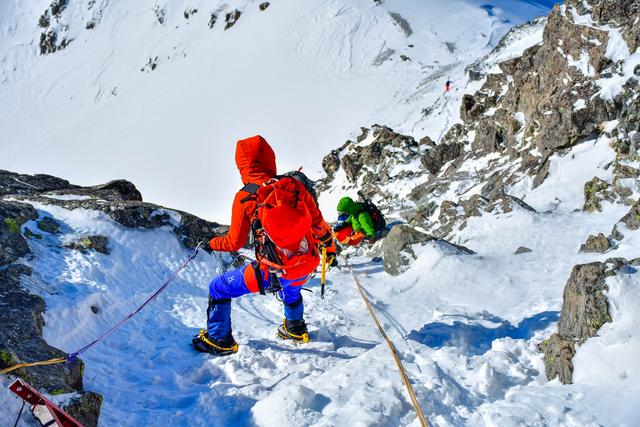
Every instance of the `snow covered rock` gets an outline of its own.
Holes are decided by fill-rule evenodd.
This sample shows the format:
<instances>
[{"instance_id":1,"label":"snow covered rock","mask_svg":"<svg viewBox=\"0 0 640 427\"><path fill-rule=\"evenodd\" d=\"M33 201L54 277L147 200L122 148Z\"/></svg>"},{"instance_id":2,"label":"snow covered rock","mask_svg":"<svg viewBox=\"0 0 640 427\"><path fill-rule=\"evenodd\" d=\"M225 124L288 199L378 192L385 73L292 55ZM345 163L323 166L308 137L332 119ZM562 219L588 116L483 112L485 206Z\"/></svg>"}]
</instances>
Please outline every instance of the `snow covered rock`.
<instances>
[{"instance_id":1,"label":"snow covered rock","mask_svg":"<svg viewBox=\"0 0 640 427\"><path fill-rule=\"evenodd\" d=\"M416 250L420 247L432 243L451 253L470 255L475 253L472 250L429 235L406 225L401 224L393 227L387 236L383 241L382 248L384 263L384 270L388 273L395 276L400 274L409 268L411 262L417 258Z\"/></svg>"},{"instance_id":2,"label":"snow covered rock","mask_svg":"<svg viewBox=\"0 0 640 427\"><path fill-rule=\"evenodd\" d=\"M98 425L100 411L103 402L103 398L99 393L85 392L76 393L70 400L63 405L64 410L78 421L82 423L84 427L97 427Z\"/></svg>"},{"instance_id":3,"label":"snow covered rock","mask_svg":"<svg viewBox=\"0 0 640 427\"><path fill-rule=\"evenodd\" d=\"M447 238L453 236L459 231L464 229L467 225L468 220L473 217L480 217L484 213L500 214L512 212L515 209L519 209L529 212L535 212L535 210L519 198L506 194L500 189L487 197L476 195L472 196L468 199L462 199L457 202L446 200L440 206L437 222L429 224L420 224L426 227L436 236L442 238ZM419 218L416 218L419 224Z\"/></svg>"},{"instance_id":4,"label":"snow covered rock","mask_svg":"<svg viewBox=\"0 0 640 427\"><path fill-rule=\"evenodd\" d=\"M65 248L73 250L77 250L82 252L86 252L90 250L94 250L97 252L107 255L110 253L108 246L108 240L106 236L83 236L78 239L65 244Z\"/></svg>"},{"instance_id":5,"label":"snow covered rock","mask_svg":"<svg viewBox=\"0 0 640 427\"><path fill-rule=\"evenodd\" d=\"M146 229L152 229L169 226L184 245L190 248L194 247L201 241L224 233L227 228L217 223L207 221L185 212L169 210L157 205L144 202L142 196L133 183L125 180L116 180L100 185L85 187L72 185L67 181L46 175L22 175L0 170L0 197L27 202L37 202L47 205L59 206L70 210L85 209L103 212L117 222L127 227ZM49 221L45 217L40 221Z\"/></svg>"},{"instance_id":6,"label":"snow covered rock","mask_svg":"<svg viewBox=\"0 0 640 427\"><path fill-rule=\"evenodd\" d=\"M362 133L353 141L348 141L341 147L332 151L323 159L322 166L327 175L319 184L319 191L325 191L331 188L339 171L344 173L344 181L335 183L341 186L341 190L357 188L357 192L365 197L378 200L385 206L401 199L401 195L397 191L397 185L404 181L428 173L420 164L421 159L429 150L436 150L425 141L419 143L412 137L398 133L385 126L375 125L371 129L361 128ZM442 165L448 155L443 152L441 154L432 156L426 162L438 168Z\"/></svg>"},{"instance_id":7,"label":"snow covered rock","mask_svg":"<svg viewBox=\"0 0 640 427\"><path fill-rule=\"evenodd\" d=\"M592 235L588 236L587 240L580 248L580 252L591 253L604 253L612 247L610 240L602 233L597 234L596 236Z\"/></svg>"},{"instance_id":8,"label":"snow covered rock","mask_svg":"<svg viewBox=\"0 0 640 427\"><path fill-rule=\"evenodd\" d=\"M547 378L551 380L557 377L564 384L571 384L574 368L572 360L577 350L577 346L582 344L589 338L596 336L601 327L612 319L606 294L608 290L606 279L617 275L619 271L624 271L633 263L620 258L612 258L604 262L576 265L573 269L564 289L562 310L558 324L558 332L540 344L539 348L544 354L545 369Z\"/></svg>"}]
</instances>

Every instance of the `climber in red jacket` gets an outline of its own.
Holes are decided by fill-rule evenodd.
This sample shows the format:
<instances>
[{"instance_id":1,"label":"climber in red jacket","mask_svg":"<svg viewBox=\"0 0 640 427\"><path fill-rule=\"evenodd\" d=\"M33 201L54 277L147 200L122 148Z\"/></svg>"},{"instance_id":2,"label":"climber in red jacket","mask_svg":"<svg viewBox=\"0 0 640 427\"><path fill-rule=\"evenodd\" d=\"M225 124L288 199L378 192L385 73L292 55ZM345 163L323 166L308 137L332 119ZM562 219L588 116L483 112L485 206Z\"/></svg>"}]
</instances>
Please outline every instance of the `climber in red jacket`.
<instances>
[{"instance_id":1,"label":"climber in red jacket","mask_svg":"<svg viewBox=\"0 0 640 427\"><path fill-rule=\"evenodd\" d=\"M319 264L319 246L325 246L330 256L336 253L331 229L324 220L316 202L301 179L296 178L296 172L289 176L277 176L275 154L265 139L258 135L237 142L235 158L244 186L236 195L233 203L231 226L226 235L212 239L209 244L211 250L230 252L239 250L244 246L251 230L256 246L256 261L214 278L209 286L209 304L207 312L207 330L203 330L192 341L196 350L222 356L237 352L238 346L232 335L231 322L231 299L250 293L277 292L284 305L285 321L277 328L280 338L308 342L308 331L303 317L304 309L301 288Z\"/></svg>"}]
</instances>

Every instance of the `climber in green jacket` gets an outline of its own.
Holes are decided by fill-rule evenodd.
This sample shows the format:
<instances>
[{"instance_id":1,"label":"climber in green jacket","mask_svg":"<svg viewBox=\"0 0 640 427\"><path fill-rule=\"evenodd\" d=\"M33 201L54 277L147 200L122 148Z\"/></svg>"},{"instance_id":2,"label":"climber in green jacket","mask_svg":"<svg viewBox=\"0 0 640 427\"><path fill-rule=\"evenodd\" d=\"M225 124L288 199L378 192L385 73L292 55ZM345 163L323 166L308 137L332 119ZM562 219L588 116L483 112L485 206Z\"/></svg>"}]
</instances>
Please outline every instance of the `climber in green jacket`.
<instances>
[{"instance_id":1,"label":"climber in green jacket","mask_svg":"<svg viewBox=\"0 0 640 427\"><path fill-rule=\"evenodd\" d=\"M364 239L374 240L376 236L376 230L374 221L371 215L367 210L365 204L356 202L349 197L343 197L339 202L337 208L339 215L338 222L334 228L336 240L344 245L355 246L359 245Z\"/></svg>"}]
</instances>

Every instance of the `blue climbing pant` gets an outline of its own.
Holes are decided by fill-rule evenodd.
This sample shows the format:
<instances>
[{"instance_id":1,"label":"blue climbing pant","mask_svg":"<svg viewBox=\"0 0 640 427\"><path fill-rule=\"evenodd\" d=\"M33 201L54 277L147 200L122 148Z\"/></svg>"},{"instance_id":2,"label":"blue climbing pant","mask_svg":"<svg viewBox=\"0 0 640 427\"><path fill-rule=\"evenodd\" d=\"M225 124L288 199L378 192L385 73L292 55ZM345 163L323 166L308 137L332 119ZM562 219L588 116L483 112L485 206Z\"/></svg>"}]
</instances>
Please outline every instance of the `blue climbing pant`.
<instances>
[{"instance_id":1,"label":"blue climbing pant","mask_svg":"<svg viewBox=\"0 0 640 427\"><path fill-rule=\"evenodd\" d=\"M209 283L209 307L207 311L207 328L209 337L219 341L225 338L232 332L231 315L231 299L250 293L258 292L257 282L253 265L246 265L216 277ZM284 303L284 315L287 320L302 320L304 313L304 306L301 291L307 276L298 279L290 280L280 278L282 290L277 293ZM268 284L267 273L263 273L263 283Z\"/></svg>"}]
</instances>

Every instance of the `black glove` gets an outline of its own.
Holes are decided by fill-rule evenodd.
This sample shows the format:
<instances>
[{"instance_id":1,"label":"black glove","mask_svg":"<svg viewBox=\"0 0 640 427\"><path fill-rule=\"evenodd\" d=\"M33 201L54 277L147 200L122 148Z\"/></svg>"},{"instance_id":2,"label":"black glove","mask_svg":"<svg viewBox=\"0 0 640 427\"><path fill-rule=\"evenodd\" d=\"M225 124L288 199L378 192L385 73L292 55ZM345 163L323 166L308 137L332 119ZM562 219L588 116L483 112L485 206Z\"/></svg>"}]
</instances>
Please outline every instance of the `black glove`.
<instances>
[{"instance_id":1,"label":"black glove","mask_svg":"<svg viewBox=\"0 0 640 427\"><path fill-rule=\"evenodd\" d=\"M322 247L329 247L332 245L333 241L333 236L331 232L327 231L324 235L318 238L319 246Z\"/></svg>"},{"instance_id":2,"label":"black glove","mask_svg":"<svg viewBox=\"0 0 640 427\"><path fill-rule=\"evenodd\" d=\"M210 254L213 252L213 251L210 246L210 240L206 239L205 239L200 247L200 249L201 249Z\"/></svg>"},{"instance_id":3,"label":"black glove","mask_svg":"<svg viewBox=\"0 0 640 427\"><path fill-rule=\"evenodd\" d=\"M327 265L329 267L337 267L338 265L337 256L335 252L328 252L326 253Z\"/></svg>"}]
</instances>

